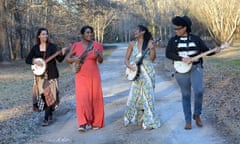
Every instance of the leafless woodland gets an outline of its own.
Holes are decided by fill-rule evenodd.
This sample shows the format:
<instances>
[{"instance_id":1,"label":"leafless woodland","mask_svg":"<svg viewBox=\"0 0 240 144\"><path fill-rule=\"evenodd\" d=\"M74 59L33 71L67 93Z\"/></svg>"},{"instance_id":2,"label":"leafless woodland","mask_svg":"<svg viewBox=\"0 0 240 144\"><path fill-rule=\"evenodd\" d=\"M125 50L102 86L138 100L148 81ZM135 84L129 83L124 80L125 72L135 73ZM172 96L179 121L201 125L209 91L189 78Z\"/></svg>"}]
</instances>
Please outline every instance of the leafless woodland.
<instances>
[{"instance_id":1,"label":"leafless woodland","mask_svg":"<svg viewBox=\"0 0 240 144\"><path fill-rule=\"evenodd\" d=\"M223 42L227 42L231 43L235 40L240 38L239 30L240 18L239 0L210 0L203 0L199 1L191 0L108 0L0 0L0 58L0 62L9 62L25 58L31 47L35 42L35 38L36 30L40 27L48 27L50 34L50 38L60 47L67 45L75 41L79 40L79 35L80 27L87 24L93 26L95 30L95 39L101 42L126 42L132 39L131 34L133 28L138 24L144 24L148 26L155 37L156 36L161 35L163 40L162 45L166 44L167 40L174 34L171 23L171 18L176 15L189 15L193 21L193 32L200 35L205 38L213 40L218 44Z\"/></svg>"}]
</instances>

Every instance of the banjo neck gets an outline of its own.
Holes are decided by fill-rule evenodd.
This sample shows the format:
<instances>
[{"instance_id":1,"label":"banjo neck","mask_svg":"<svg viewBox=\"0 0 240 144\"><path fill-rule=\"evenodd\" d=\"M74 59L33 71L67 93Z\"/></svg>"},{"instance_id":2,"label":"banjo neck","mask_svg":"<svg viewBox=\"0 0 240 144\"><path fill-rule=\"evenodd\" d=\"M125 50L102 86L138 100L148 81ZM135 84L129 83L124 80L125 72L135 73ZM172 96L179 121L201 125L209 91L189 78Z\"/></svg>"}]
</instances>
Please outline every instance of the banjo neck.
<instances>
[{"instance_id":1,"label":"banjo neck","mask_svg":"<svg viewBox=\"0 0 240 144\"><path fill-rule=\"evenodd\" d=\"M47 63L53 59L63 51L60 50L56 52L45 60L46 64Z\"/></svg>"},{"instance_id":2,"label":"banjo neck","mask_svg":"<svg viewBox=\"0 0 240 144\"><path fill-rule=\"evenodd\" d=\"M215 52L218 47L216 47L212 49L198 55L193 57L192 58L193 61L205 56L213 52ZM229 47L229 43L225 43L220 46L221 49L228 48Z\"/></svg>"},{"instance_id":3,"label":"banjo neck","mask_svg":"<svg viewBox=\"0 0 240 144\"><path fill-rule=\"evenodd\" d=\"M45 63L47 63L53 59L57 56L63 51L61 50L59 50L45 60ZM64 47L68 50L70 47Z\"/></svg>"},{"instance_id":4,"label":"banjo neck","mask_svg":"<svg viewBox=\"0 0 240 144\"><path fill-rule=\"evenodd\" d=\"M200 54L191 58L193 61L205 56L211 53L216 52L214 51L218 48L213 48L215 49L212 49L203 53Z\"/></svg>"},{"instance_id":5,"label":"banjo neck","mask_svg":"<svg viewBox=\"0 0 240 144\"><path fill-rule=\"evenodd\" d=\"M139 57L141 58L137 60L136 63L138 65L140 65L144 57L150 49L148 47L143 53L141 57ZM153 38L152 44L155 45L156 45L157 42L161 40L161 37L160 36L158 37L154 39Z\"/></svg>"}]
</instances>

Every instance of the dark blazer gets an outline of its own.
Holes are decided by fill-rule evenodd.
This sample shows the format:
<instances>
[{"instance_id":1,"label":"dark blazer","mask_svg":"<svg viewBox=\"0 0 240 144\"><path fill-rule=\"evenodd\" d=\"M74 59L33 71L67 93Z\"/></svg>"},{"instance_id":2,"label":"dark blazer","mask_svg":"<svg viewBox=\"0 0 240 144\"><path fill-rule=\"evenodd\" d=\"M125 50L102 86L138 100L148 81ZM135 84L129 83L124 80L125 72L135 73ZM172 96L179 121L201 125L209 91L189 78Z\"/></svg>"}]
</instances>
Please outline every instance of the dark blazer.
<instances>
[{"instance_id":1,"label":"dark blazer","mask_svg":"<svg viewBox=\"0 0 240 144\"><path fill-rule=\"evenodd\" d=\"M59 77L59 74L56 63L56 59L58 62L62 62L63 61L65 56L62 55L62 53L60 54L53 59L47 63L47 67L46 70L48 75L48 79L54 79ZM31 49L28 55L25 60L26 63L28 64L32 64L33 59L36 58L44 58L44 52L40 52L40 47L39 47L40 45L38 44L36 45L34 45ZM56 52L58 51L58 50L55 44L49 43L48 44L46 50L45 59L46 59L52 55Z\"/></svg>"}]
</instances>

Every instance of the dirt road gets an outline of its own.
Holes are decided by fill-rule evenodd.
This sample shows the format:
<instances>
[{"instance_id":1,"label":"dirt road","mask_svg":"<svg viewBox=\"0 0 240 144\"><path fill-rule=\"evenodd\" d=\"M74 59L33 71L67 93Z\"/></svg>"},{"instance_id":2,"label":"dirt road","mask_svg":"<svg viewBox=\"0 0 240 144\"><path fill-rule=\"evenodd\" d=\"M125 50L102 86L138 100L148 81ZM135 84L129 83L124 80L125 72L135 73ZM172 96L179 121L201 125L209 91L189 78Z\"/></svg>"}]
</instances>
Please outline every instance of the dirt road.
<instances>
[{"instance_id":1,"label":"dirt road","mask_svg":"<svg viewBox=\"0 0 240 144\"><path fill-rule=\"evenodd\" d=\"M130 86L131 83L124 78L125 67L123 61L126 50L126 46L122 45L113 52L104 62L100 67L101 73L105 104L105 127L99 130L90 130L84 133L77 132L77 121L75 113L75 98L73 88L74 88L70 83L69 88L70 94L62 99L62 104L56 113L59 113L52 125L42 128L42 130L47 132L36 139L32 139L29 143L36 144L93 144L203 144L225 144L229 142L217 134L217 130L213 128L212 124L210 123L202 115L204 127L198 128L193 121L193 126L192 130L184 130L185 121L184 121L183 116L180 93L179 89L174 80L165 77L161 75L157 75L156 80L156 85L155 94L157 112L161 121L161 127L153 130L144 130L140 127L134 126L124 127L123 122L123 118L124 110Z\"/></svg>"}]
</instances>

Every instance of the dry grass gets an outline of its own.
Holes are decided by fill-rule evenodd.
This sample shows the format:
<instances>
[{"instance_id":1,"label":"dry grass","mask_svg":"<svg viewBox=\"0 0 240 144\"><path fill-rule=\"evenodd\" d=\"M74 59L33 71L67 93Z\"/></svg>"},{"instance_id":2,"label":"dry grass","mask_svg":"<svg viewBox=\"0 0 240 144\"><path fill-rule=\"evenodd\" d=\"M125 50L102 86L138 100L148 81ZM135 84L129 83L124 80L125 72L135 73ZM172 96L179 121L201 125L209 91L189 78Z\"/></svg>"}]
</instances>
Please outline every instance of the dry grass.
<instances>
[{"instance_id":1,"label":"dry grass","mask_svg":"<svg viewBox=\"0 0 240 144\"><path fill-rule=\"evenodd\" d=\"M240 99L239 95L240 91L240 76L239 78L240 70L240 48L236 48L230 47L232 48L226 49L219 54L210 58L210 57L206 59L205 70L205 104L204 102L205 107L204 109L210 118L212 118L217 125L218 128L222 128L222 134L226 135L235 141L240 141L240 109L239 107L240 103Z\"/></svg>"},{"instance_id":2,"label":"dry grass","mask_svg":"<svg viewBox=\"0 0 240 144\"><path fill-rule=\"evenodd\" d=\"M18 61L11 64L0 64L1 69L0 74L0 130L1 128L0 135L1 143L17 143L21 144L26 142L41 133L39 129L39 125L42 119L43 113L36 113L32 111L32 91L33 75L30 66L26 65L24 61ZM70 68L66 63L62 63L64 64L59 65L60 73L65 76L69 75ZM69 81L64 80L64 77L59 79L61 84L63 80L67 83L60 86L62 87L65 86Z\"/></svg>"}]
</instances>

